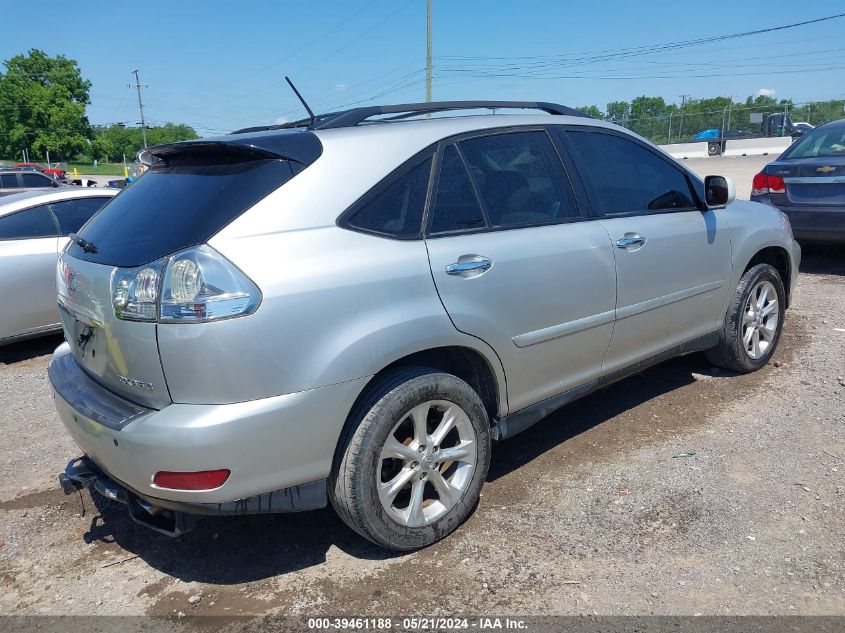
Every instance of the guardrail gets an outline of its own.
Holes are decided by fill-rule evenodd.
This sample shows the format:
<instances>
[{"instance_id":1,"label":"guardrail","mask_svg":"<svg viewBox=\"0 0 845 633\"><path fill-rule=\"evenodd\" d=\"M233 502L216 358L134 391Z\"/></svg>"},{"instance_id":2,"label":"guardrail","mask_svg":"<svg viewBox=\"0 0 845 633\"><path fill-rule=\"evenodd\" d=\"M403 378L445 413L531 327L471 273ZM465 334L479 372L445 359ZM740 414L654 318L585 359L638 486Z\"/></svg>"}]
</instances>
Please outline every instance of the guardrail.
<instances>
[{"instance_id":1,"label":"guardrail","mask_svg":"<svg viewBox=\"0 0 845 633\"><path fill-rule=\"evenodd\" d=\"M792 144L793 138L786 137L735 139L728 139L722 142L724 149L723 156L751 156L776 155L781 153ZM700 141L696 142L671 144L658 146L676 159L705 158L709 157L708 148L709 143L718 143L718 141Z\"/></svg>"},{"instance_id":2,"label":"guardrail","mask_svg":"<svg viewBox=\"0 0 845 633\"><path fill-rule=\"evenodd\" d=\"M793 140L790 136L785 137L726 140L724 156L751 156L758 155L779 154L792 144Z\"/></svg>"},{"instance_id":3,"label":"guardrail","mask_svg":"<svg viewBox=\"0 0 845 633\"><path fill-rule=\"evenodd\" d=\"M699 158L704 158L708 157L708 144L705 140L700 142L684 143L678 143L658 146L668 153L674 158L678 159Z\"/></svg>"}]
</instances>

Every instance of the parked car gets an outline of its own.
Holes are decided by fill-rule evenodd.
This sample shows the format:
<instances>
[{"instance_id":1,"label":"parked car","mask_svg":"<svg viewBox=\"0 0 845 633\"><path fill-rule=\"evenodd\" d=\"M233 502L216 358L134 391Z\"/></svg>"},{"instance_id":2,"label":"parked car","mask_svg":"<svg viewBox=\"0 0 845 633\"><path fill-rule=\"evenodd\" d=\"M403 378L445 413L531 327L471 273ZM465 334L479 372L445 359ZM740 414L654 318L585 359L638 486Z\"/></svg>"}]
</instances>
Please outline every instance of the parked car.
<instances>
[{"instance_id":1,"label":"parked car","mask_svg":"<svg viewBox=\"0 0 845 633\"><path fill-rule=\"evenodd\" d=\"M69 182L69 184L80 187L91 188L96 188L98 185L96 180L89 178L72 178ZM110 188L112 186L110 182L109 184Z\"/></svg>"},{"instance_id":2,"label":"parked car","mask_svg":"<svg viewBox=\"0 0 845 633\"><path fill-rule=\"evenodd\" d=\"M795 122L794 124L793 137L797 137L802 135L814 129L814 126L807 122Z\"/></svg>"},{"instance_id":3,"label":"parked car","mask_svg":"<svg viewBox=\"0 0 845 633\"><path fill-rule=\"evenodd\" d=\"M61 330L56 302L55 274L58 254L68 241L68 234L75 232L107 201L118 192L111 190L92 192L63 188L57 190L18 193L0 198L0 298L0 346L26 338Z\"/></svg>"},{"instance_id":4,"label":"parked car","mask_svg":"<svg viewBox=\"0 0 845 633\"><path fill-rule=\"evenodd\" d=\"M365 538L394 551L421 548L451 533L472 512L487 474L492 441L511 437L572 400L674 355L706 350L712 363L743 373L766 365L777 346L801 254L783 214L765 205L736 200L730 179L710 175L705 182L650 143L620 127L584 116L571 108L547 103L446 102L358 108L281 128L254 128L231 135L154 147L152 168L89 222L62 254L56 282L66 342L56 350L48 369L59 416L84 455L71 461L59 478L65 493L90 485L110 499L126 502L133 520L173 536L189 530L197 514L244 514L306 510L333 504L342 519ZM544 109L549 115L420 116L462 108Z\"/></svg>"},{"instance_id":5,"label":"parked car","mask_svg":"<svg viewBox=\"0 0 845 633\"><path fill-rule=\"evenodd\" d=\"M777 160L770 163L752 180L751 200L770 205L784 212L790 219L795 237L801 242L834 243L845 243L845 118L816 128L804 135L786 150Z\"/></svg>"},{"instance_id":6,"label":"parked car","mask_svg":"<svg viewBox=\"0 0 845 633\"><path fill-rule=\"evenodd\" d=\"M44 173L58 180L64 180L66 173L66 171L60 167L49 167L45 168L39 164L33 163L15 163L12 168L25 171L36 171Z\"/></svg>"},{"instance_id":7,"label":"parked car","mask_svg":"<svg viewBox=\"0 0 845 633\"><path fill-rule=\"evenodd\" d=\"M50 176L36 171L23 171L18 169L8 170L4 170L0 171L0 196L18 193L30 190L37 190L51 188L60 188L65 185Z\"/></svg>"}]
</instances>

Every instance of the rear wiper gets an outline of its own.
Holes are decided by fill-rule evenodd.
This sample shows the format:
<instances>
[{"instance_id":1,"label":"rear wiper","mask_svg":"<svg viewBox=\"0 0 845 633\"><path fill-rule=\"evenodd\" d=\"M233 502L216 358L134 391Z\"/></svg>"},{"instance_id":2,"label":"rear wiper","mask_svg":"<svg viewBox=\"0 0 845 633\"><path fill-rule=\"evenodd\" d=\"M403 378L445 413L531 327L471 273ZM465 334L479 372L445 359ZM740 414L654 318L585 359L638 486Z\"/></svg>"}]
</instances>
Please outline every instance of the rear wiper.
<instances>
[{"instance_id":1,"label":"rear wiper","mask_svg":"<svg viewBox=\"0 0 845 633\"><path fill-rule=\"evenodd\" d=\"M68 236L71 240L82 248L84 252L89 253L97 253L97 247L92 243L88 241L74 233L70 233Z\"/></svg>"}]
</instances>

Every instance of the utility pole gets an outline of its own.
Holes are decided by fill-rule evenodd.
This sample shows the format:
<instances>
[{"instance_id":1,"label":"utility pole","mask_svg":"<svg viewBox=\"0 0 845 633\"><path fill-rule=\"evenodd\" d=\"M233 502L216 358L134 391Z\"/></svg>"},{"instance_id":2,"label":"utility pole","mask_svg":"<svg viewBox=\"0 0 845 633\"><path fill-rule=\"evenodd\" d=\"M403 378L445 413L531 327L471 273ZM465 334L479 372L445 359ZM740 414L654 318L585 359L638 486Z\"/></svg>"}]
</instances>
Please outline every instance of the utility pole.
<instances>
[{"instance_id":1,"label":"utility pole","mask_svg":"<svg viewBox=\"0 0 845 633\"><path fill-rule=\"evenodd\" d=\"M131 72L135 75L135 82L134 86L137 91L138 106L139 108L142 132L143 145L146 150L147 146L146 129L144 114L143 105L141 98L141 87L148 88L149 84L140 84L139 77L139 69L135 69ZM133 84L127 84L128 87L133 87Z\"/></svg>"},{"instance_id":2,"label":"utility pole","mask_svg":"<svg viewBox=\"0 0 845 633\"><path fill-rule=\"evenodd\" d=\"M678 95L682 100L680 115L679 129L678 134L678 139L680 142L682 135L683 128L684 106L686 101L691 95Z\"/></svg>"},{"instance_id":3,"label":"utility pole","mask_svg":"<svg viewBox=\"0 0 845 633\"><path fill-rule=\"evenodd\" d=\"M431 20L432 12L432 0L427 0L427 35L426 78L426 102L432 102L432 24Z\"/></svg>"}]
</instances>

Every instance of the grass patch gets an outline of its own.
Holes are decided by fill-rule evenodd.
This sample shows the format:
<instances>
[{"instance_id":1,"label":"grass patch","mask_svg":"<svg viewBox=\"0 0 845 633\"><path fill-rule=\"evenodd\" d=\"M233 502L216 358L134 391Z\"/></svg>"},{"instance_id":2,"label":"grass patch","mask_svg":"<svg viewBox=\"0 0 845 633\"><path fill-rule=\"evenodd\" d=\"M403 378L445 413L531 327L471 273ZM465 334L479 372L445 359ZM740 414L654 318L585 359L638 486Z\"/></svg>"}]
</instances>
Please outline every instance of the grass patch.
<instances>
[{"instance_id":1,"label":"grass patch","mask_svg":"<svg viewBox=\"0 0 845 633\"><path fill-rule=\"evenodd\" d=\"M95 169L92 163L84 162L68 162L67 167L67 172L71 175L75 166L80 174L91 175L115 176L124 177L124 168L122 163L99 163Z\"/></svg>"}]
</instances>

